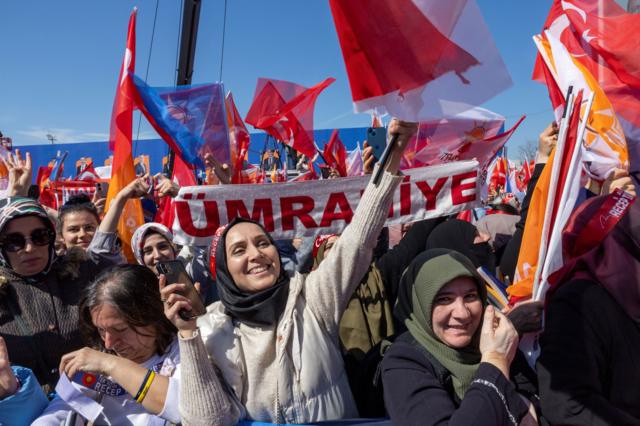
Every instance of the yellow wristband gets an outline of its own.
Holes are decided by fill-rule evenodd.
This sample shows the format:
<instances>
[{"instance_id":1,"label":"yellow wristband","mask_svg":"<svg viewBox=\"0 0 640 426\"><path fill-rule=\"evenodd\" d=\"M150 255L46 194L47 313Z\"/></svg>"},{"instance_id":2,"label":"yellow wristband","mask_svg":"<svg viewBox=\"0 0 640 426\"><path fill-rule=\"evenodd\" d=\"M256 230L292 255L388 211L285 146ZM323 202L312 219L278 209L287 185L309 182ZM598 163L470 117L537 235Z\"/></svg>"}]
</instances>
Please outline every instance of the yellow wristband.
<instances>
[{"instance_id":1,"label":"yellow wristband","mask_svg":"<svg viewBox=\"0 0 640 426\"><path fill-rule=\"evenodd\" d=\"M136 400L137 401L135 402L142 403L146 396L148 392L155 377L156 373L152 370L139 396Z\"/></svg>"}]
</instances>

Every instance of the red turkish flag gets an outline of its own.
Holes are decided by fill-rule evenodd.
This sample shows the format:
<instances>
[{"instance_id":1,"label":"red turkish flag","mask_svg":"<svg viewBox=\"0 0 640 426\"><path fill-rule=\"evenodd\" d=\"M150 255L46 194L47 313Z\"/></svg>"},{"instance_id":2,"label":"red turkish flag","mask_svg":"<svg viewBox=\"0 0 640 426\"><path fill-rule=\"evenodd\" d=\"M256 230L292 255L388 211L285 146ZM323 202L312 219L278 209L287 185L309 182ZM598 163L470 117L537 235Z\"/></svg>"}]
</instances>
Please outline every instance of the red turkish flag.
<instances>
[{"instance_id":1,"label":"red turkish flag","mask_svg":"<svg viewBox=\"0 0 640 426\"><path fill-rule=\"evenodd\" d=\"M329 142L325 145L323 155L325 160L329 166L337 170L337 171L341 177L347 177L347 154L346 149L343 144L338 135L338 131L336 128L332 133Z\"/></svg>"},{"instance_id":2,"label":"red turkish flag","mask_svg":"<svg viewBox=\"0 0 640 426\"><path fill-rule=\"evenodd\" d=\"M353 0L329 0L347 71L356 112L380 111L408 121L420 121L458 114L473 106L479 105L511 85L510 77L474 0Z\"/></svg>"},{"instance_id":3,"label":"red turkish flag","mask_svg":"<svg viewBox=\"0 0 640 426\"><path fill-rule=\"evenodd\" d=\"M313 140L313 115L316 99L323 90L336 80L332 78L327 78L322 82L308 89L296 84L283 81L264 79L260 78L258 82L252 105L245 118L246 122L257 128L265 131L275 138L287 144L297 151L311 158L317 153Z\"/></svg>"},{"instance_id":4,"label":"red turkish flag","mask_svg":"<svg viewBox=\"0 0 640 426\"><path fill-rule=\"evenodd\" d=\"M135 89L132 81L128 74L134 72L135 60L135 29L137 8L131 12L128 29L127 45L119 77L112 115L110 138L110 145L114 151L110 184L107 196L106 206L108 211L111 202L118 192L136 178L132 153L132 118L134 107L133 96ZM132 199L127 201L119 220L118 227L118 232L122 241L124 254L130 261L134 260L130 245L131 238L135 230L144 223L144 219L140 199Z\"/></svg>"},{"instance_id":5,"label":"red turkish flag","mask_svg":"<svg viewBox=\"0 0 640 426\"><path fill-rule=\"evenodd\" d=\"M231 156L231 164L233 167L233 173L231 183L242 183L242 179L241 175L245 159L246 160L250 142L250 135L237 109L230 91L225 98L225 102L229 132L229 136Z\"/></svg>"},{"instance_id":6,"label":"red turkish flag","mask_svg":"<svg viewBox=\"0 0 640 426\"><path fill-rule=\"evenodd\" d=\"M574 59L580 62L595 77L613 106L616 113L621 120L626 136L634 135L631 139L640 139L640 103L640 50L637 42L640 25L640 14L629 13L613 0L555 0L542 30L549 30L567 49ZM544 62L539 54L534 68L533 79L545 83Z\"/></svg>"}]
</instances>

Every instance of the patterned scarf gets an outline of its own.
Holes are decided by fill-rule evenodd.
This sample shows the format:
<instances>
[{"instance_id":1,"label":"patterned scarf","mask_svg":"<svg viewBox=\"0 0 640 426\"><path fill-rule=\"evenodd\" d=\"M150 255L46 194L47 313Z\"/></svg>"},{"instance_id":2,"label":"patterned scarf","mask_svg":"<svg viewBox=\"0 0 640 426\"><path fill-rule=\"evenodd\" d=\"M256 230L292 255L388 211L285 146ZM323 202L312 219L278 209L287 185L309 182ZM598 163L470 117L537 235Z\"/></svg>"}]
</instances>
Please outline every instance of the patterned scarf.
<instances>
[{"instance_id":1,"label":"patterned scarf","mask_svg":"<svg viewBox=\"0 0 640 426\"><path fill-rule=\"evenodd\" d=\"M131 246L133 250L135 258L139 264L144 266L143 253L143 248L146 237L150 232L159 234L165 238L171 245L175 255L177 253L173 244L173 234L166 226L160 223L151 222L143 225L136 229L131 240Z\"/></svg>"},{"instance_id":2,"label":"patterned scarf","mask_svg":"<svg viewBox=\"0 0 640 426\"><path fill-rule=\"evenodd\" d=\"M48 215L41 205L36 201L30 198L17 197L0 200L0 234L2 234L5 228L11 220L22 217L29 216L35 216L41 219L44 225L55 233L55 227ZM29 282L36 282L41 280L47 275L57 258L55 251L55 240L49 246L49 256L48 263L42 271L32 276L26 277L20 277ZM3 248L0 252L0 266L8 272L15 274L10 264L7 256Z\"/></svg>"}]
</instances>

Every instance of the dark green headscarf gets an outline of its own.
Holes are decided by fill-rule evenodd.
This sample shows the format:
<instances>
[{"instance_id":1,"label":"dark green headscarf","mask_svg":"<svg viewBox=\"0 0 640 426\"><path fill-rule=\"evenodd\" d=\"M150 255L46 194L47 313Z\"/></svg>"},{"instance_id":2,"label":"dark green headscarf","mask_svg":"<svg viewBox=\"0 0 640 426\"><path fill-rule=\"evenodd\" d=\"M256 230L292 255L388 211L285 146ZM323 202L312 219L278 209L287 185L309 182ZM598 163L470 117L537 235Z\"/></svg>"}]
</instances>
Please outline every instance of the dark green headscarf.
<instances>
[{"instance_id":1,"label":"dark green headscarf","mask_svg":"<svg viewBox=\"0 0 640 426\"><path fill-rule=\"evenodd\" d=\"M425 256L415 259L414 262L423 262L422 265L410 265L406 273L414 276L407 276L405 281L413 282L413 287L411 291L412 305L411 313L405 323L411 335L451 373L455 392L461 400L470 386L480 362L479 340L481 325L479 326L471 343L463 349L456 349L448 346L439 339L433 331L432 318L433 303L436 296L443 286L455 278L464 277L470 277L478 283L478 290L483 309L486 305L486 289L481 279L470 260L461 254L452 250L444 253L439 249L437 256L429 256L429 251L425 252Z\"/></svg>"}]
</instances>

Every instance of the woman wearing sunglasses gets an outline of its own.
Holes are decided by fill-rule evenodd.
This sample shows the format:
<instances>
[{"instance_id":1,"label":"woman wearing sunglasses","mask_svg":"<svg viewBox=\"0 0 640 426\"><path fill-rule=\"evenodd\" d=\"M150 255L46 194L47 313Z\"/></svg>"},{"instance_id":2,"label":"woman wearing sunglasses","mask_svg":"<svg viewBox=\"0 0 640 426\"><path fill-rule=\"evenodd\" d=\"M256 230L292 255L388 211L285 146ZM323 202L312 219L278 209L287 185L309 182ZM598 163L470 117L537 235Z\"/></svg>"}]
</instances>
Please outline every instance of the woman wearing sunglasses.
<instances>
[{"instance_id":1,"label":"woman wearing sunglasses","mask_svg":"<svg viewBox=\"0 0 640 426\"><path fill-rule=\"evenodd\" d=\"M58 379L58 367L62 355L82 347L78 326L78 306L80 294L98 272L113 264L116 236L115 232L101 232L96 234L86 253L81 249L69 251L63 256L58 257L55 252L55 227L42 206L35 200L23 197L31 181L31 160L28 153L24 161L17 149L16 156L6 161L9 172L9 198L0 200L0 333L6 342L10 359L14 363L31 369L45 390L51 389ZM108 231L107 226L113 226L112 221L108 221L99 231Z\"/></svg>"}]
</instances>

